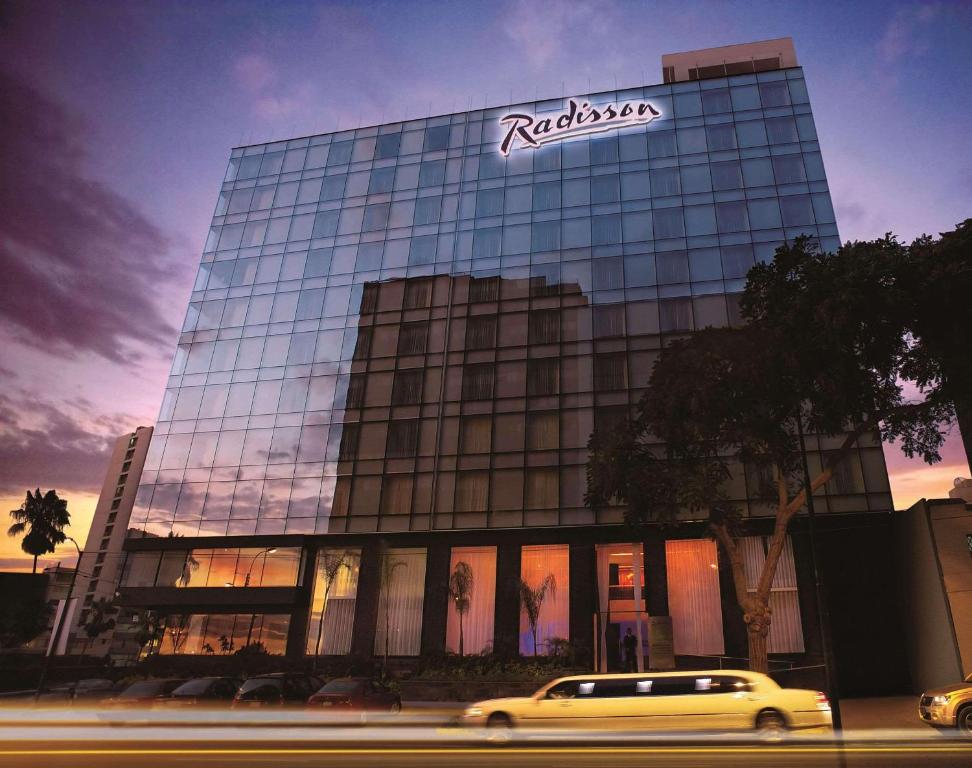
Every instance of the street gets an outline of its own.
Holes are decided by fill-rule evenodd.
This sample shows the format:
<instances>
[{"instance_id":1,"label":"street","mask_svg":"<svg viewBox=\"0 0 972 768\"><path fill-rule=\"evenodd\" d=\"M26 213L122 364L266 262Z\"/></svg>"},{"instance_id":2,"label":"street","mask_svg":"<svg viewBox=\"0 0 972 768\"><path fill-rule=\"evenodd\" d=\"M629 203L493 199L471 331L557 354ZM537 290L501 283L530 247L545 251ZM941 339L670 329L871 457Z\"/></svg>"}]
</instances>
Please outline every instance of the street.
<instances>
[{"instance_id":1,"label":"street","mask_svg":"<svg viewBox=\"0 0 972 768\"><path fill-rule=\"evenodd\" d=\"M7 745L0 757L0 766L103 766L111 768L146 765L150 759L174 766L278 766L396 766L580 766L811 766L913 766L919 763L928 768L972 765L972 745L956 743L852 743L840 747L833 745L652 745L597 746L540 744L528 746L388 746L308 744L291 745L281 742L231 746L158 740L133 743L81 742L52 744L36 741Z\"/></svg>"}]
</instances>

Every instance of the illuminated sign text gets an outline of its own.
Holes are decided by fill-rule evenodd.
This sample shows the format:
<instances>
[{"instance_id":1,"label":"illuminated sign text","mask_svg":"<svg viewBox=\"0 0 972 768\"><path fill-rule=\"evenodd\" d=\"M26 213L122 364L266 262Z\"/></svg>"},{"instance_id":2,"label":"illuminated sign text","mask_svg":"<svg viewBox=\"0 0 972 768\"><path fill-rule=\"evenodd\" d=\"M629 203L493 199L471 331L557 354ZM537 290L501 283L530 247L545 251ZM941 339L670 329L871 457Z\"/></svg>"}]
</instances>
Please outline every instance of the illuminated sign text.
<instances>
[{"instance_id":1,"label":"illuminated sign text","mask_svg":"<svg viewBox=\"0 0 972 768\"><path fill-rule=\"evenodd\" d=\"M536 149L547 143L639 124L645 124L660 116L661 112L648 102L627 102L623 104L611 104L592 107L589 103L570 100L568 109L559 115L540 118L534 115L519 113L510 113L500 119L500 123L506 127L506 132L499 148L502 156L508 156L515 147Z\"/></svg>"}]
</instances>

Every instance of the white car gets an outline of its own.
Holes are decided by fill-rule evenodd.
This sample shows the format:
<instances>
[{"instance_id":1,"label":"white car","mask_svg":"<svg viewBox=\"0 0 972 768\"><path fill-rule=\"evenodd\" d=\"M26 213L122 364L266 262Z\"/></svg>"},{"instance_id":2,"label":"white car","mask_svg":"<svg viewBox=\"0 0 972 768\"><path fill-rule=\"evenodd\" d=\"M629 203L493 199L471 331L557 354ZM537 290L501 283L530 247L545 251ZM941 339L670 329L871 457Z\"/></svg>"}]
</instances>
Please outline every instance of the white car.
<instances>
[{"instance_id":1,"label":"white car","mask_svg":"<svg viewBox=\"0 0 972 768\"><path fill-rule=\"evenodd\" d=\"M583 675L560 678L546 685L530 697L495 699L475 703L465 709L462 720L469 727L487 727L491 736L507 739L515 726L530 729L549 727L588 729L679 731L689 730L710 731L757 730L763 737L777 737L787 730L828 731L832 728L831 709L826 696L818 691L782 688L767 675L748 671L726 670L710 670L694 672L636 673L604 675Z\"/></svg>"}]
</instances>

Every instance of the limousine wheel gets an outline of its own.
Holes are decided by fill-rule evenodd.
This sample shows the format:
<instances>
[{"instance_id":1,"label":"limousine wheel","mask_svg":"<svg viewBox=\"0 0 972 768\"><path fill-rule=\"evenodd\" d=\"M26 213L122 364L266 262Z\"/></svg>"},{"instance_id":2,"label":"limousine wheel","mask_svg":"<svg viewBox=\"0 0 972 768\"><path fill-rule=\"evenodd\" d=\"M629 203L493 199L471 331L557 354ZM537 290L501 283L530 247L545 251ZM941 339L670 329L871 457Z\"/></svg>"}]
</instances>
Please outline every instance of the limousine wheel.
<instances>
[{"instance_id":1,"label":"limousine wheel","mask_svg":"<svg viewBox=\"0 0 972 768\"><path fill-rule=\"evenodd\" d=\"M487 731L487 739L492 742L497 743L508 743L512 738L512 722L509 716L504 713L494 713L489 716L486 723Z\"/></svg>"},{"instance_id":2,"label":"limousine wheel","mask_svg":"<svg viewBox=\"0 0 972 768\"><path fill-rule=\"evenodd\" d=\"M786 721L780 713L774 710L767 710L760 713L757 717L755 725L758 736L763 740L772 741L778 741L782 740L786 731Z\"/></svg>"}]
</instances>

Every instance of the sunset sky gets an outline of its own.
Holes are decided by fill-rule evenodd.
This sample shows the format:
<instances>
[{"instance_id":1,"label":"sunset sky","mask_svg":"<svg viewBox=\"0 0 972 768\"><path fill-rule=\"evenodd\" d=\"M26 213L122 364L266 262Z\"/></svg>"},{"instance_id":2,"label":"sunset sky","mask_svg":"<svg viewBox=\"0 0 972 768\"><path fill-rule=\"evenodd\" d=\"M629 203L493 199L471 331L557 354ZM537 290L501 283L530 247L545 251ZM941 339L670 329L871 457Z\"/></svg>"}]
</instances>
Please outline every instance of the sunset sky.
<instances>
[{"instance_id":1,"label":"sunset sky","mask_svg":"<svg viewBox=\"0 0 972 768\"><path fill-rule=\"evenodd\" d=\"M972 156L967 145L972 112L972 3L964 2L573 2L534 0L483 3L91 2L6 2L0 6L0 91L3 95L0 181L0 503L3 511L19 506L28 487L54 488L69 501L73 534L83 545L113 436L154 422L174 346L230 149L239 145L515 101L659 82L661 54L791 35L806 73L842 240L869 239L893 230L903 239L950 229L972 214ZM896 446L885 447L896 506L905 508L920 497L945 497L954 477L969 474L956 429L938 466L907 460ZM30 568L17 540L0 535L0 570ZM69 547L42 563L71 560Z\"/></svg>"}]
</instances>

